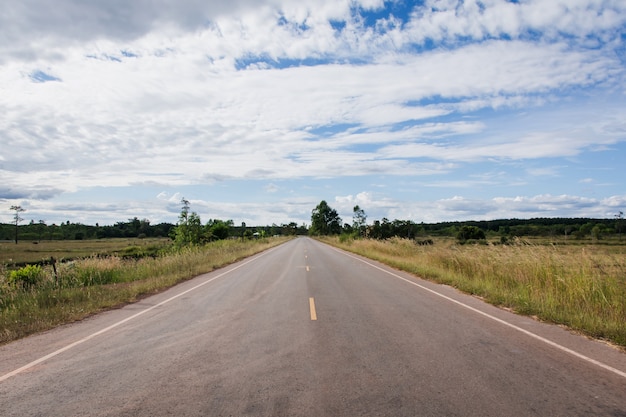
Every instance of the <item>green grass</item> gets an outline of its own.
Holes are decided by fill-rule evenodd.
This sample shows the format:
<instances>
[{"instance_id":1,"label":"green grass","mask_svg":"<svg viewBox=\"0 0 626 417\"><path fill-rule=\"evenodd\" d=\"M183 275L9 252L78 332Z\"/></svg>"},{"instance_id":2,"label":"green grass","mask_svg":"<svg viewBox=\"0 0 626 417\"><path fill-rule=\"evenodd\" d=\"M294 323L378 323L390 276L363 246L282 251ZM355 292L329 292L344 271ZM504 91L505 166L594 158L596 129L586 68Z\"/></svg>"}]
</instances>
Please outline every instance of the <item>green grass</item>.
<instances>
[{"instance_id":1,"label":"green grass","mask_svg":"<svg viewBox=\"0 0 626 417\"><path fill-rule=\"evenodd\" d=\"M451 240L436 240L433 246L418 246L412 240L392 239L386 241L364 240L349 240L342 242L338 239L328 238L326 242L428 279L453 286L467 293L478 295L493 304L509 308L519 313L534 316L542 320L565 325L592 337L607 340L626 348L626 250L625 246L588 245L582 246L531 244L493 245L457 245Z\"/></svg>"},{"instance_id":2,"label":"green grass","mask_svg":"<svg viewBox=\"0 0 626 417\"><path fill-rule=\"evenodd\" d=\"M123 305L163 290L180 282L229 264L284 242L289 238L272 238L256 240L227 240L214 242L205 246L187 248L155 257L146 257L138 259L117 256L93 257L57 264L57 277L50 266L44 266L35 286L26 287L12 283L10 277L26 275L0 268L0 344L7 342L66 323L82 319L101 311Z\"/></svg>"}]
</instances>

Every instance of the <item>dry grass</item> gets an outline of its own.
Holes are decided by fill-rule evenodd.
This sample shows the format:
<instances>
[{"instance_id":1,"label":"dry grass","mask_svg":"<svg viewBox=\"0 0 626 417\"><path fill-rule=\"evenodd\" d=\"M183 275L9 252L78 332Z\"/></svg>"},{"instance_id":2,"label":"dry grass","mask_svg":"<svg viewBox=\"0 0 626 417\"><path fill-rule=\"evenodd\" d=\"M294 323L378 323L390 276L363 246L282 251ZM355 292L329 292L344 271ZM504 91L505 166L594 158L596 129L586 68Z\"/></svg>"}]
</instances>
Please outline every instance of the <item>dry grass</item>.
<instances>
[{"instance_id":1,"label":"dry grass","mask_svg":"<svg viewBox=\"0 0 626 417\"><path fill-rule=\"evenodd\" d=\"M19 241L17 245L13 242L0 241L0 264L20 264L38 262L45 260L49 260L51 256L60 259L73 259L86 257L98 254L111 254L122 251L128 247L151 248L165 247L171 242L169 238L147 238L143 239L133 238L113 238L111 239L76 240L43 240L39 242L33 241Z\"/></svg>"},{"instance_id":2,"label":"dry grass","mask_svg":"<svg viewBox=\"0 0 626 417\"><path fill-rule=\"evenodd\" d=\"M622 246L565 246L516 244L512 245L456 245L452 242L442 240L431 246L418 246L409 240L393 239L386 241L362 240L340 242L334 238L329 243L432 280L454 286L465 292L478 295L493 304L508 307L522 314L532 315L544 320L565 325L593 337L606 339L626 348L626 249Z\"/></svg>"}]
</instances>

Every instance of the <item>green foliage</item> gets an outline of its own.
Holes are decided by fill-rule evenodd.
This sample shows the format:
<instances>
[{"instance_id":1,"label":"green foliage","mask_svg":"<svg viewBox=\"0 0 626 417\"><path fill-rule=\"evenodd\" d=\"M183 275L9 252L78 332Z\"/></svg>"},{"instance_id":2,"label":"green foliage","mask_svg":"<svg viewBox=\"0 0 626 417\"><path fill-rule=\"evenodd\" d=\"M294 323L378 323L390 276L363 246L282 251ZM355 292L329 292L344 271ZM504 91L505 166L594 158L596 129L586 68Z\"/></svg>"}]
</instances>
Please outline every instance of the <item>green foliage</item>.
<instances>
[{"instance_id":1,"label":"green foliage","mask_svg":"<svg viewBox=\"0 0 626 417\"><path fill-rule=\"evenodd\" d=\"M232 226L232 220L224 221L216 219L217 220L210 220L207 224L206 229L207 233L204 234L208 237L208 240L223 240L228 238L230 233L230 226Z\"/></svg>"},{"instance_id":2,"label":"green foliage","mask_svg":"<svg viewBox=\"0 0 626 417\"><path fill-rule=\"evenodd\" d=\"M365 236L366 232L366 223L367 217L364 210L357 205L353 207L353 226L352 224L353 229L357 231L360 236Z\"/></svg>"},{"instance_id":3,"label":"green foliage","mask_svg":"<svg viewBox=\"0 0 626 417\"><path fill-rule=\"evenodd\" d=\"M35 265L28 265L24 267L14 271L10 271L8 277L8 283L17 287L25 289L28 289L36 286L43 280L44 276L41 266Z\"/></svg>"},{"instance_id":4,"label":"green foliage","mask_svg":"<svg viewBox=\"0 0 626 417\"><path fill-rule=\"evenodd\" d=\"M484 240L486 236L483 230L475 226L462 225L459 230L456 237L459 242L464 243L470 241L477 241Z\"/></svg>"},{"instance_id":5,"label":"green foliage","mask_svg":"<svg viewBox=\"0 0 626 417\"><path fill-rule=\"evenodd\" d=\"M210 220L203 228L200 217L196 212L190 212L190 205L189 201L183 198L180 202L183 204L177 225L173 231L173 237L175 246L179 248L203 244L216 240L223 240L228 238L230 234L230 229L233 224L233 220L224 221L216 219Z\"/></svg>"},{"instance_id":6,"label":"green foliage","mask_svg":"<svg viewBox=\"0 0 626 417\"><path fill-rule=\"evenodd\" d=\"M149 220L145 219L141 220L135 218L127 220L129 222L118 222L113 225L87 225L76 223L65 222L60 224L46 224L42 219L38 222L32 221L28 224L18 226L20 242L28 240L33 241L68 240L74 240L79 239L83 240L94 239L116 238L137 237L141 235L148 237L167 237L175 226L170 223L163 223L151 225ZM0 240L15 240L16 226L13 222L12 224L0 224Z\"/></svg>"},{"instance_id":7,"label":"green foliage","mask_svg":"<svg viewBox=\"0 0 626 417\"><path fill-rule=\"evenodd\" d=\"M386 217L381 220L383 221L375 220L373 224L368 230L366 234L369 237L382 240L394 237L401 237L410 239L423 232L423 226L415 224L414 222L407 220L397 220L389 221Z\"/></svg>"},{"instance_id":8,"label":"green foliage","mask_svg":"<svg viewBox=\"0 0 626 417\"><path fill-rule=\"evenodd\" d=\"M335 210L328 205L326 201L322 200L315 209L312 210L311 221L312 222L311 226L310 233L314 235L336 235L340 234L342 229L341 224L341 219Z\"/></svg>"},{"instance_id":9,"label":"green foliage","mask_svg":"<svg viewBox=\"0 0 626 417\"><path fill-rule=\"evenodd\" d=\"M349 243L354 240L359 238L360 237L357 231L352 231L348 233L344 232L339 235L339 241L342 243Z\"/></svg>"},{"instance_id":10,"label":"green foliage","mask_svg":"<svg viewBox=\"0 0 626 417\"><path fill-rule=\"evenodd\" d=\"M183 204L177 225L173 231L174 241L176 246L181 247L200 244L202 240L203 232L200 216L194 212L190 212L190 202L184 198L180 201Z\"/></svg>"}]
</instances>

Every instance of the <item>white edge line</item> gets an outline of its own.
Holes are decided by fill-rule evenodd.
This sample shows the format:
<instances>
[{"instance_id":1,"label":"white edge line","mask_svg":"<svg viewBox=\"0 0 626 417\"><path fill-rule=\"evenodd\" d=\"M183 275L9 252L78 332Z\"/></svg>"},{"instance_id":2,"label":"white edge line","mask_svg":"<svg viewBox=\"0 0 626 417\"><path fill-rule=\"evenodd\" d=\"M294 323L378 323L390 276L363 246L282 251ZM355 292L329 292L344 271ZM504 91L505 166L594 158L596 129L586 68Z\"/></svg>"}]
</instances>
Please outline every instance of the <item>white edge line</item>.
<instances>
[{"instance_id":1,"label":"white edge line","mask_svg":"<svg viewBox=\"0 0 626 417\"><path fill-rule=\"evenodd\" d=\"M557 343L531 332L506 321L491 315L461 302L417 283L355 256L344 251L331 247L336 251L388 274L440 297L483 316L516 330L542 342L567 353L618 375L626 379L626 373L620 370L570 349Z\"/></svg>"},{"instance_id":2,"label":"white edge line","mask_svg":"<svg viewBox=\"0 0 626 417\"><path fill-rule=\"evenodd\" d=\"M96 332L57 350L31 362L15 370L0 376L0 383L31 368L81 344L93 338L109 331L148 312L172 301L186 294L212 282L217 279L222 277L254 261L270 252L266 251L257 256L238 265L227 271L223 272L212 278L152 306Z\"/></svg>"}]
</instances>

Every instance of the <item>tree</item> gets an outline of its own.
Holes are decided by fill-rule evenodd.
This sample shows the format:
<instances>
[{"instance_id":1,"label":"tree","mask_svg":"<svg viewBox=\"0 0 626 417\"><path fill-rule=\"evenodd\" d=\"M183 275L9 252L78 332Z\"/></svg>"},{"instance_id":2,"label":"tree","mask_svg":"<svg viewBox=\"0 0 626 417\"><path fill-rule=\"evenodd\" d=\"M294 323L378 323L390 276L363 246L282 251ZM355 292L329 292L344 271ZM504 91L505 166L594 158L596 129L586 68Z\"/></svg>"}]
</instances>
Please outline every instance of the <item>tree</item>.
<instances>
[{"instance_id":1,"label":"tree","mask_svg":"<svg viewBox=\"0 0 626 417\"><path fill-rule=\"evenodd\" d=\"M322 200L312 211L311 219L312 223L310 233L316 235L323 235L340 234L342 229L341 225L342 223L341 219L335 210L328 205L326 201Z\"/></svg>"},{"instance_id":2,"label":"tree","mask_svg":"<svg viewBox=\"0 0 626 417\"><path fill-rule=\"evenodd\" d=\"M233 224L232 220L224 221L216 219L214 220L209 220L206 226L207 235L210 240L223 240L228 238L230 230L230 228Z\"/></svg>"},{"instance_id":3,"label":"tree","mask_svg":"<svg viewBox=\"0 0 626 417\"><path fill-rule=\"evenodd\" d=\"M483 230L476 226L462 225L457 235L457 240L462 243L468 240L482 240L486 238L485 234Z\"/></svg>"},{"instance_id":4,"label":"tree","mask_svg":"<svg viewBox=\"0 0 626 417\"><path fill-rule=\"evenodd\" d=\"M621 235L622 227L624 219L624 215L623 211L619 211L619 213L615 215L616 225L616 227L615 227L618 233L619 239L620 241L621 239Z\"/></svg>"},{"instance_id":5,"label":"tree","mask_svg":"<svg viewBox=\"0 0 626 417\"><path fill-rule=\"evenodd\" d=\"M367 217L363 209L362 210L357 204L353 209L353 228L358 232L360 236L364 236L366 228L366 221Z\"/></svg>"},{"instance_id":6,"label":"tree","mask_svg":"<svg viewBox=\"0 0 626 417\"><path fill-rule=\"evenodd\" d=\"M38 233L38 239L40 243L42 238L42 237L44 230L45 232L46 224L44 220L39 220L38 223L37 231Z\"/></svg>"},{"instance_id":7,"label":"tree","mask_svg":"<svg viewBox=\"0 0 626 417\"><path fill-rule=\"evenodd\" d=\"M20 217L20 213L26 211L22 207L18 205L10 206L10 210L15 211L14 217L15 229L15 244L18 244L18 227L19 223L24 219Z\"/></svg>"},{"instance_id":8,"label":"tree","mask_svg":"<svg viewBox=\"0 0 626 417\"><path fill-rule=\"evenodd\" d=\"M291 222L288 224L283 224L282 227L283 233L287 235L296 235L298 230L298 224L295 222Z\"/></svg>"},{"instance_id":9,"label":"tree","mask_svg":"<svg viewBox=\"0 0 626 417\"><path fill-rule=\"evenodd\" d=\"M181 201L182 206L177 225L174 230L174 241L177 246L186 246L198 244L201 242L202 234L202 227L201 220L198 214L194 212L190 212L190 202L184 198Z\"/></svg>"}]
</instances>

